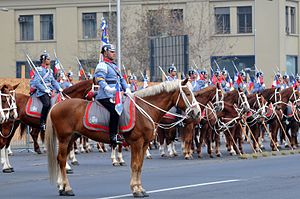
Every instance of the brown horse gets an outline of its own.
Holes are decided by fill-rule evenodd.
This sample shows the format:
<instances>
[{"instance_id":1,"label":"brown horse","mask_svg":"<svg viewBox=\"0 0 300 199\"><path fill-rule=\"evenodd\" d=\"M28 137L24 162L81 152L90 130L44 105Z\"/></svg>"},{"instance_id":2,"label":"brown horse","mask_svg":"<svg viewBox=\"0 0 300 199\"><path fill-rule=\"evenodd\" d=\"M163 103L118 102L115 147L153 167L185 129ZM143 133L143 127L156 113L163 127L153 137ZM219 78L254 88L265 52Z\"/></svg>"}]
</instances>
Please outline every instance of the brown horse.
<instances>
[{"instance_id":1,"label":"brown horse","mask_svg":"<svg viewBox=\"0 0 300 199\"><path fill-rule=\"evenodd\" d=\"M138 91L134 93L137 112L136 119L136 123L133 129L124 134L126 142L131 145L131 177L130 186L134 197L146 197L148 195L142 186L141 178L141 174L145 153L150 141L154 139L157 124L165 113L163 110L169 110L172 106L176 105L194 118L198 118L200 114L200 109L191 90L191 85L186 78L183 82L179 80L170 82L166 82ZM75 131L85 136L94 140L109 143L109 134L96 132L88 130L84 127L82 119L87 105L87 101L76 99L70 99L57 104L51 109L47 121L46 136L48 152L48 166L50 179L53 183L58 178L59 192L60 195L74 195L66 174L65 168L67 156L70 150L72 142L76 137L74 133ZM57 138L59 145L58 155L56 154L57 146L56 148ZM58 172L58 165L60 169Z\"/></svg>"},{"instance_id":2,"label":"brown horse","mask_svg":"<svg viewBox=\"0 0 300 199\"><path fill-rule=\"evenodd\" d=\"M28 100L29 100L30 96L25 94L17 93L17 96L16 96L19 118L21 121L21 135L23 135L25 131L27 125L31 126L32 128L30 132L31 137L32 136L34 144L34 151L38 153L39 154L41 154L41 151L37 141L40 131L39 127L40 119L38 118L34 118L30 116L27 115L25 109ZM92 80L85 80L77 83L70 87L64 89L63 91L63 95L67 98L79 98L84 99L89 91L91 90L93 82ZM43 143L44 141L44 132L41 132L41 137Z\"/></svg>"},{"instance_id":3,"label":"brown horse","mask_svg":"<svg viewBox=\"0 0 300 199\"><path fill-rule=\"evenodd\" d=\"M18 126L18 121L16 121L17 116L18 117L16 104L15 99L15 90L18 86L19 84L12 86L8 84L4 84L0 86L0 94L1 98L0 103L1 120L0 129L0 138L1 160L2 165L3 163L3 167L2 171L6 173L9 173L14 171L9 162L7 149L11 140L13 136L12 130L17 126Z\"/></svg>"}]
</instances>

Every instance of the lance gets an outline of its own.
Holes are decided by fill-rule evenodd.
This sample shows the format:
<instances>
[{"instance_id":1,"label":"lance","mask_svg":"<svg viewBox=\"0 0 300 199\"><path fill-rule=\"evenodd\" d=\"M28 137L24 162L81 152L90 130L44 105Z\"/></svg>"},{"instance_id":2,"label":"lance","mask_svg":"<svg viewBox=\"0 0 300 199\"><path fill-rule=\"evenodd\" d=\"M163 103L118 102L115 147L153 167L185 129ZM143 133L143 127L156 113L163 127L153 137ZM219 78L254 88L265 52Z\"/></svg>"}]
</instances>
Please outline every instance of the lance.
<instances>
[{"instance_id":1,"label":"lance","mask_svg":"<svg viewBox=\"0 0 300 199\"><path fill-rule=\"evenodd\" d=\"M237 73L239 72L233 60L232 63Z\"/></svg>"},{"instance_id":2,"label":"lance","mask_svg":"<svg viewBox=\"0 0 300 199\"><path fill-rule=\"evenodd\" d=\"M221 72L219 65L215 59L214 61L215 63L220 72Z\"/></svg>"},{"instance_id":3,"label":"lance","mask_svg":"<svg viewBox=\"0 0 300 199\"><path fill-rule=\"evenodd\" d=\"M49 89L44 80L41 76L36 68L35 64L33 62L29 56L29 55L24 52L26 56L26 59L29 64L29 65L35 72L38 76L45 87L45 88L49 90ZM50 95L52 94L48 93L49 96L52 96Z\"/></svg>"},{"instance_id":4,"label":"lance","mask_svg":"<svg viewBox=\"0 0 300 199\"><path fill-rule=\"evenodd\" d=\"M125 76L126 76L125 80L127 84L129 84L128 79L128 78L125 66L124 65L123 63L122 67L124 71Z\"/></svg>"},{"instance_id":5,"label":"lance","mask_svg":"<svg viewBox=\"0 0 300 199\"><path fill-rule=\"evenodd\" d=\"M63 66L59 60L56 54L55 48L54 50L54 55L58 62L61 67L61 69L65 77L66 77L66 73ZM69 79L70 78L66 78L68 82L70 82Z\"/></svg>"},{"instance_id":6,"label":"lance","mask_svg":"<svg viewBox=\"0 0 300 199\"><path fill-rule=\"evenodd\" d=\"M164 76L165 76L166 80L168 80L167 76L161 67L162 66L158 66Z\"/></svg>"},{"instance_id":7,"label":"lance","mask_svg":"<svg viewBox=\"0 0 300 199\"><path fill-rule=\"evenodd\" d=\"M81 67L83 69L83 73L86 80L87 80L87 77L85 73L84 69L81 64L77 56L76 55L76 59L78 63Z\"/></svg>"}]
</instances>

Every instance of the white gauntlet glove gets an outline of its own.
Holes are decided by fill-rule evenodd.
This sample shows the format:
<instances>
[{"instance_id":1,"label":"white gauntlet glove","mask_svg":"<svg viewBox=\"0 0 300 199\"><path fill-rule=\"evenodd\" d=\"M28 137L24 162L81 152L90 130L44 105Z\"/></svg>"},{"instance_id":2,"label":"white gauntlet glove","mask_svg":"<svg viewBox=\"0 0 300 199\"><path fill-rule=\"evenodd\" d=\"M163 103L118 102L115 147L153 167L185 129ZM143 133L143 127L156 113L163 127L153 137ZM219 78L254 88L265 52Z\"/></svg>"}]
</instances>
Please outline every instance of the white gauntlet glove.
<instances>
[{"instance_id":1,"label":"white gauntlet glove","mask_svg":"<svg viewBox=\"0 0 300 199\"><path fill-rule=\"evenodd\" d=\"M47 89L45 89L45 93L50 94L51 94L51 90Z\"/></svg>"},{"instance_id":2,"label":"white gauntlet glove","mask_svg":"<svg viewBox=\"0 0 300 199\"><path fill-rule=\"evenodd\" d=\"M59 92L62 92L64 90L61 88L59 88Z\"/></svg>"},{"instance_id":3,"label":"white gauntlet glove","mask_svg":"<svg viewBox=\"0 0 300 199\"><path fill-rule=\"evenodd\" d=\"M104 89L107 93L115 94L116 92L116 90L113 86L113 88L107 85Z\"/></svg>"},{"instance_id":4,"label":"white gauntlet glove","mask_svg":"<svg viewBox=\"0 0 300 199\"><path fill-rule=\"evenodd\" d=\"M126 94L131 94L132 93L130 89L131 88L126 88L125 93Z\"/></svg>"}]
</instances>

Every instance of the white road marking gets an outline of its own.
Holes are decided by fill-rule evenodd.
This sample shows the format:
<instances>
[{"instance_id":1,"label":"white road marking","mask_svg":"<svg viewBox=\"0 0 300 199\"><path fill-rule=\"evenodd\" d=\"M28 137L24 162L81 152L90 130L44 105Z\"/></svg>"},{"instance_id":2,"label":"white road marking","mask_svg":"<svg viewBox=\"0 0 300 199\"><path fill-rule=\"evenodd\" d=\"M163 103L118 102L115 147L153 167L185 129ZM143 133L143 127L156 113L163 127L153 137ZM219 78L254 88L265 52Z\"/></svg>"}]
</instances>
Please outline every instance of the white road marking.
<instances>
[{"instance_id":1,"label":"white road marking","mask_svg":"<svg viewBox=\"0 0 300 199\"><path fill-rule=\"evenodd\" d=\"M219 181L211 182L196 184L182 186L167 188L163 189L159 189L150 191L147 191L148 194L153 193L164 192L174 190L184 189L189 188L197 187L211 185L227 183L238 182L242 180L240 179L232 179L234 180L229 180ZM95 199L109 199L122 198L130 196L132 196L132 194L123 194L125 195L120 195L107 197L97 198Z\"/></svg>"}]
</instances>

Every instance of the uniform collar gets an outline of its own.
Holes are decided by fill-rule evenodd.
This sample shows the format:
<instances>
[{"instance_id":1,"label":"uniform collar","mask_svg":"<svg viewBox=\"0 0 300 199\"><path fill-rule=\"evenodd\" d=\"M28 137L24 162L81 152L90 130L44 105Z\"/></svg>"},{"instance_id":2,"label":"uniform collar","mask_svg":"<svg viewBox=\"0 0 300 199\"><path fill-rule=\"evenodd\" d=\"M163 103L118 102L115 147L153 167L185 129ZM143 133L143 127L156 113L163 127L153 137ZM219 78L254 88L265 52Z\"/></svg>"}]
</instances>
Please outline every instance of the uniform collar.
<instances>
[{"instance_id":1,"label":"uniform collar","mask_svg":"<svg viewBox=\"0 0 300 199\"><path fill-rule=\"evenodd\" d=\"M104 59L103 57L103 61L109 63L115 63L113 61L105 57Z\"/></svg>"}]
</instances>

